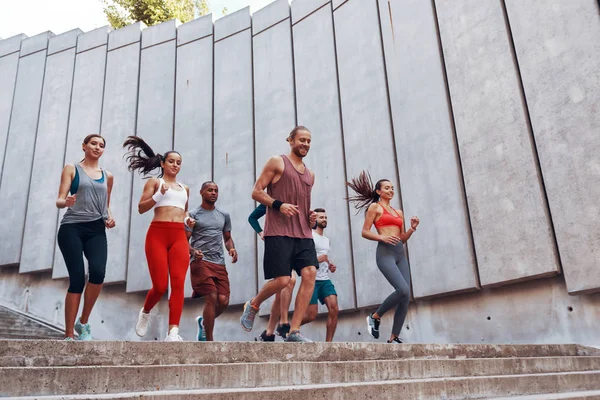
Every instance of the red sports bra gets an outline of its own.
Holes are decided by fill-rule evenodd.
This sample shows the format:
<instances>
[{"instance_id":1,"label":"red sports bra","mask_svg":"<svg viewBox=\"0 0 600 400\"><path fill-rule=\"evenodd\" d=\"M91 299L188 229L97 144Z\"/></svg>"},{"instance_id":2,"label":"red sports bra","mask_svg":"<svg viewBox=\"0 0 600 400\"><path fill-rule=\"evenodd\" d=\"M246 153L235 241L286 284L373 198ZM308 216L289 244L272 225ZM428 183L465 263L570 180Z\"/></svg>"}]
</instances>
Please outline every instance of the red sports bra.
<instances>
[{"instance_id":1,"label":"red sports bra","mask_svg":"<svg viewBox=\"0 0 600 400\"><path fill-rule=\"evenodd\" d=\"M383 210L383 214L378 220L374 222L375 228L380 228L384 226L398 226L402 230L403 219L399 216L394 216L384 207L380 205ZM395 209L396 213L399 213L396 211Z\"/></svg>"}]
</instances>

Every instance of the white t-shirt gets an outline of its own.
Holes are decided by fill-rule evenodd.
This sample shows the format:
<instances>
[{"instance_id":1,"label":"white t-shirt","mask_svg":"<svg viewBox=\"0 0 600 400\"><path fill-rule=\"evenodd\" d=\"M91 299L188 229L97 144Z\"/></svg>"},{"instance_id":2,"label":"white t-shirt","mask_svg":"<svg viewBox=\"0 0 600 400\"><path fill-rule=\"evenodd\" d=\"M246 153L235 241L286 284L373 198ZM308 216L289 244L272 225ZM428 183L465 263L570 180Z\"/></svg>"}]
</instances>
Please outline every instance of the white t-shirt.
<instances>
[{"instance_id":1,"label":"white t-shirt","mask_svg":"<svg viewBox=\"0 0 600 400\"><path fill-rule=\"evenodd\" d=\"M324 255L328 255L330 248L330 242L328 238L324 236L320 235L314 230L312 232L315 245L316 252L318 257ZM328 263L324 261L319 264L319 268L317 271L316 280L329 280L329 267Z\"/></svg>"}]
</instances>

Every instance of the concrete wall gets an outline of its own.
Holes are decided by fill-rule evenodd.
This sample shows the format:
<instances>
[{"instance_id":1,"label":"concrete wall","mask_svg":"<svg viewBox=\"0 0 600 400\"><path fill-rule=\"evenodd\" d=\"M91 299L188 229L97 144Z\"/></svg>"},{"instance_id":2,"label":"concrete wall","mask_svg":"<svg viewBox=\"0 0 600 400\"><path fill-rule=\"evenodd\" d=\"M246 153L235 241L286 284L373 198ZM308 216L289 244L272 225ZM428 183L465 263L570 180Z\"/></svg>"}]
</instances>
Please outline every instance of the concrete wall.
<instances>
[{"instance_id":1,"label":"concrete wall","mask_svg":"<svg viewBox=\"0 0 600 400\"><path fill-rule=\"evenodd\" d=\"M598 316L598 270L600 234L597 208L600 144L596 89L600 68L600 24L597 1L587 0L564 4L533 1L299 0L278 0L251 16L247 8L214 22L207 16L180 26L175 20L148 28L137 24L112 32L106 27L85 33L75 30L54 37L50 32L27 38L22 35L0 41L0 262L2 273L0 302L61 325L67 273L54 239L60 214L54 205L60 171L64 163L78 161L82 137L99 131L108 139L102 165L116 176L111 205L118 226L109 232L109 261L106 286L92 321L96 338L135 338L130 327L150 283L144 252L145 234L153 214L138 215L137 204L145 181L126 170L121 144L128 134L143 137L158 153L177 149L184 159L180 180L190 186L190 208L199 205L199 184L212 178L220 186L219 206L231 214L239 263L229 265L233 308L217 324L217 339L242 340L253 338L237 329L238 305L252 297L262 282L262 245L245 220L255 205L249 195L256 176L269 156L289 151L284 139L295 124L306 125L313 133L312 149L305 162L316 174L312 205L328 209L332 258L339 268L332 276L344 314L338 339L364 341L363 310L379 304L392 290L375 265L375 243L360 237L364 217L347 204L345 181L368 169L375 181L386 176L397 186L393 205L421 218L421 225L407 245L415 300L402 335L409 341L561 341L600 342L592 326ZM201 311L201 302L186 300L183 335L193 337L191 317ZM160 305L152 332L158 339L166 328L166 303ZM306 331L318 338L324 335L322 320Z\"/></svg>"}]
</instances>

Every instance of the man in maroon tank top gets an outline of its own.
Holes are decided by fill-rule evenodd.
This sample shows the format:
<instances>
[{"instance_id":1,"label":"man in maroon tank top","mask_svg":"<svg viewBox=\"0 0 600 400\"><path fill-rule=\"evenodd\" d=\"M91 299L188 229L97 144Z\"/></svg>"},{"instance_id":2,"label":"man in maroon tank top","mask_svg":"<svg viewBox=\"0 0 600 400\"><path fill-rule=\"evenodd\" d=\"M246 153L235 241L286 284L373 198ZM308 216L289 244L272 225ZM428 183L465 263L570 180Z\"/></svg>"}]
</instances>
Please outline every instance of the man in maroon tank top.
<instances>
[{"instance_id":1,"label":"man in maroon tank top","mask_svg":"<svg viewBox=\"0 0 600 400\"><path fill-rule=\"evenodd\" d=\"M301 335L299 329L313 292L318 262L311 228L316 220L316 214L310 209L311 193L315 178L314 173L304 165L303 160L310 148L311 140L310 131L301 125L293 129L287 139L290 146L289 155L272 156L266 163L253 189L252 198L267 207L266 221L264 231L265 250L263 267L265 276L268 281L254 298L245 303L240 322L244 330L251 331L255 317L262 302L283 289L288 285L293 268L302 279L296 299L295 308L291 323L291 328L286 340L290 342L311 342Z\"/></svg>"}]
</instances>

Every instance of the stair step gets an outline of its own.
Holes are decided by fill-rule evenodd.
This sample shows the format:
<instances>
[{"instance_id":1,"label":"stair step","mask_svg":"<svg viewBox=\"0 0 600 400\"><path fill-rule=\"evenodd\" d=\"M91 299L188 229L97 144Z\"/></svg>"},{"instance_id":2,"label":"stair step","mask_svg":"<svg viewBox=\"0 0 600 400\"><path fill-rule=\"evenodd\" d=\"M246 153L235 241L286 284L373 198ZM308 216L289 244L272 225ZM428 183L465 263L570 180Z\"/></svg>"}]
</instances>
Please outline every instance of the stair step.
<instances>
[{"instance_id":1,"label":"stair step","mask_svg":"<svg viewBox=\"0 0 600 400\"><path fill-rule=\"evenodd\" d=\"M524 396L508 397L497 397L489 400L600 400L600 390L593 390L591 391L580 391L564 393L560 393L540 394Z\"/></svg>"},{"instance_id":2,"label":"stair step","mask_svg":"<svg viewBox=\"0 0 600 400\"><path fill-rule=\"evenodd\" d=\"M286 362L151 366L57 367L18 367L0 368L0 374L6 382L26 382L26 385L14 385L5 389L3 395L15 396L89 393L113 393L161 390L240 388L246 388L354 382L371 382L392 380L423 379L474 376L532 374L583 371L600 371L600 357L539 357L535 358L447 359L431 359L325 362Z\"/></svg>"},{"instance_id":3,"label":"stair step","mask_svg":"<svg viewBox=\"0 0 600 400\"><path fill-rule=\"evenodd\" d=\"M70 399L74 400L89 399L138 399L142 397L154 400L190 400L194 399L229 400L280 400L284 398L292 400L319 399L335 400L389 398L392 393L394 398L407 399L442 399L446 400L463 399L483 399L507 394L511 396L545 393L557 393L574 391L597 390L600 382L600 371L543 374L513 375L496 376L418 379L312 385L283 386L263 388L223 389L161 390L115 394L78 395L60 396L28 397L24 399Z\"/></svg>"},{"instance_id":4,"label":"stair step","mask_svg":"<svg viewBox=\"0 0 600 400\"><path fill-rule=\"evenodd\" d=\"M0 367L37 366L134 365L204 364L223 363L245 363L291 361L351 361L424 358L449 359L472 358L499 358L522 357L600 356L600 349L568 344L548 345L436 344L406 344L398 345L367 343L305 343L301 344L287 343L233 342L173 342L169 343L112 341L67 342L61 340L12 340L7 343L0 341Z\"/></svg>"}]
</instances>

